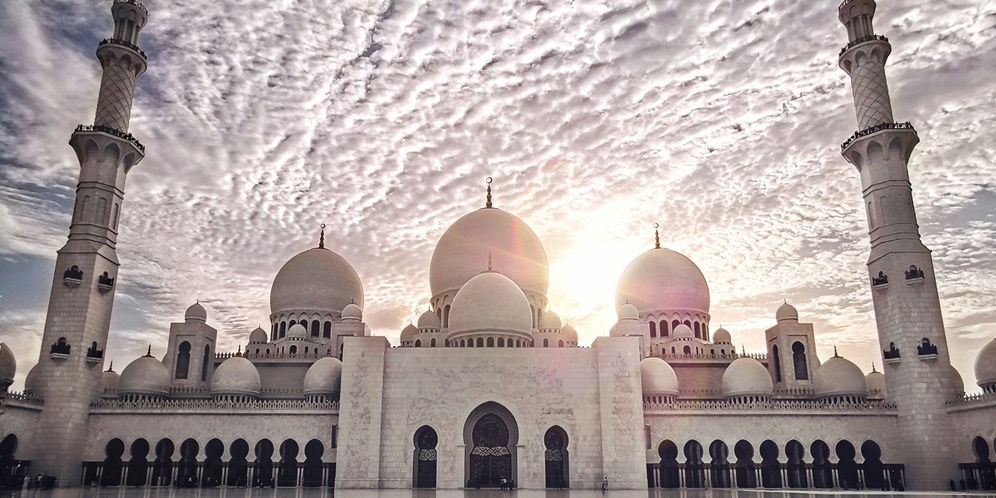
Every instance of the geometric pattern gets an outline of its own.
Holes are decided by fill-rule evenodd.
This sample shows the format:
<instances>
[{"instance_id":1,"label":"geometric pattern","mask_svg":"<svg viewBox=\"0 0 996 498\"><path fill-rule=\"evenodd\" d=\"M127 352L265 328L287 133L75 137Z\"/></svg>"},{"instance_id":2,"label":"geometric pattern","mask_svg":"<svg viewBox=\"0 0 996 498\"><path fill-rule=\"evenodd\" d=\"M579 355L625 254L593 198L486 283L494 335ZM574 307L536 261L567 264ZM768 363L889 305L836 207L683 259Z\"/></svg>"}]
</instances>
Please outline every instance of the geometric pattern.
<instances>
[{"instance_id":1,"label":"geometric pattern","mask_svg":"<svg viewBox=\"0 0 996 498\"><path fill-rule=\"evenodd\" d=\"M113 59L104 67L94 124L108 126L122 132L127 132L129 124L136 77L133 71L122 63L121 59Z\"/></svg>"},{"instance_id":2,"label":"geometric pattern","mask_svg":"<svg viewBox=\"0 0 996 498\"><path fill-rule=\"evenodd\" d=\"M890 123L894 121L883 64L870 58L862 60L862 64L856 67L851 73L852 81L852 90L857 118L857 130L863 130L882 123Z\"/></svg>"}]
</instances>

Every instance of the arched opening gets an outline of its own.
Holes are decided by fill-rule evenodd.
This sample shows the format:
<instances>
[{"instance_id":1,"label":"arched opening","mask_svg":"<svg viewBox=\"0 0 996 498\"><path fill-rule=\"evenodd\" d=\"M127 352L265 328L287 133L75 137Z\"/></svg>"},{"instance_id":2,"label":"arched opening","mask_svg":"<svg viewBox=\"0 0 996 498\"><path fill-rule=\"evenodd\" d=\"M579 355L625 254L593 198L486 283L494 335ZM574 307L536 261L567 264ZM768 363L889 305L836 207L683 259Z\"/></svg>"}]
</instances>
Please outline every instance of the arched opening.
<instances>
[{"instance_id":1,"label":"arched opening","mask_svg":"<svg viewBox=\"0 0 996 498\"><path fill-rule=\"evenodd\" d=\"M414 456L413 487L418 488L436 488L437 461L437 452L438 436L435 430L428 426L423 426L416 431L413 439L414 445Z\"/></svg>"},{"instance_id":2,"label":"arched opening","mask_svg":"<svg viewBox=\"0 0 996 498\"><path fill-rule=\"evenodd\" d=\"M421 347L421 340L417 338L414 344L415 347Z\"/></svg>"},{"instance_id":3,"label":"arched opening","mask_svg":"<svg viewBox=\"0 0 996 498\"><path fill-rule=\"evenodd\" d=\"M451 306L448 304L444 307L442 323L442 328L448 328L449 325L448 322L450 311Z\"/></svg>"},{"instance_id":4,"label":"arched opening","mask_svg":"<svg viewBox=\"0 0 996 498\"><path fill-rule=\"evenodd\" d=\"M685 487L690 488L701 488L705 487L705 470L703 459L703 448L701 444L695 440L690 440L685 445L683 449L685 458Z\"/></svg>"},{"instance_id":5,"label":"arched opening","mask_svg":"<svg viewBox=\"0 0 996 498\"><path fill-rule=\"evenodd\" d=\"M817 440L812 443L810 450L813 458L812 469L813 487L818 488L830 488L834 487L832 471L832 466L829 460L830 448L823 440Z\"/></svg>"},{"instance_id":6,"label":"arched opening","mask_svg":"<svg viewBox=\"0 0 996 498\"><path fill-rule=\"evenodd\" d=\"M298 465L297 458L299 451L299 447L295 440L287 439L281 445L279 449L280 460L279 464L278 473L277 485L282 487L286 486L293 487L297 486L297 473Z\"/></svg>"},{"instance_id":7,"label":"arched opening","mask_svg":"<svg viewBox=\"0 0 996 498\"><path fill-rule=\"evenodd\" d=\"M549 342L548 338L544 338L543 341L543 346L544 348L548 348L549 346Z\"/></svg>"},{"instance_id":8,"label":"arched opening","mask_svg":"<svg viewBox=\"0 0 996 498\"><path fill-rule=\"evenodd\" d=\"M164 438L159 441L155 448L156 459L153 463L153 467L152 484L156 486L168 486L172 485L172 475L173 465L172 458L175 448L174 444L169 438Z\"/></svg>"},{"instance_id":9,"label":"arched opening","mask_svg":"<svg viewBox=\"0 0 996 498\"><path fill-rule=\"evenodd\" d=\"M678 449L675 443L669 439L661 442L658 446L658 454L661 459L659 464L660 472L660 487L673 489L681 487L680 478L680 471L677 459L678 453Z\"/></svg>"},{"instance_id":10,"label":"arched opening","mask_svg":"<svg viewBox=\"0 0 996 498\"><path fill-rule=\"evenodd\" d=\"M126 485L131 486L145 486L148 468L148 462L147 457L150 450L150 446L147 440L140 438L132 443L130 450L131 457L128 464L128 469L126 481Z\"/></svg>"},{"instance_id":11,"label":"arched opening","mask_svg":"<svg viewBox=\"0 0 996 498\"><path fill-rule=\"evenodd\" d=\"M657 336L657 323L651 320L649 323L650 337L652 338L656 338Z\"/></svg>"},{"instance_id":12,"label":"arched opening","mask_svg":"<svg viewBox=\"0 0 996 498\"><path fill-rule=\"evenodd\" d=\"M437 344L436 339L437 338L431 338L430 343L430 347L435 348Z\"/></svg>"},{"instance_id":13,"label":"arched opening","mask_svg":"<svg viewBox=\"0 0 996 498\"><path fill-rule=\"evenodd\" d=\"M323 338L327 339L331 338L331 329L332 325L331 321L325 321L323 327Z\"/></svg>"},{"instance_id":14,"label":"arched opening","mask_svg":"<svg viewBox=\"0 0 996 498\"><path fill-rule=\"evenodd\" d=\"M984 438L980 437L976 437L973 441L973 451L976 457L976 461L975 466L978 470L978 482L969 482L968 489L976 489L980 488L986 490L996 489L996 469L993 465L990 456L990 446ZM969 481L976 481L975 477L971 476Z\"/></svg>"},{"instance_id":15,"label":"arched opening","mask_svg":"<svg viewBox=\"0 0 996 498\"><path fill-rule=\"evenodd\" d=\"M497 341L497 347L505 347L505 340L503 337L499 337Z\"/></svg>"},{"instance_id":16,"label":"arched opening","mask_svg":"<svg viewBox=\"0 0 996 498\"><path fill-rule=\"evenodd\" d=\"M683 354L685 355L689 355L691 354L691 350L690 346L687 346L687 345L683 347Z\"/></svg>"},{"instance_id":17,"label":"arched opening","mask_svg":"<svg viewBox=\"0 0 996 498\"><path fill-rule=\"evenodd\" d=\"M6 488L20 489L23 485L24 478L27 471L26 467L15 459L15 455L18 445L18 440L15 434L9 434L0 441L0 489L8 489Z\"/></svg>"},{"instance_id":18,"label":"arched opening","mask_svg":"<svg viewBox=\"0 0 996 498\"><path fill-rule=\"evenodd\" d=\"M199 452L199 444L193 439L187 439L181 444L180 451L180 460L178 463L176 482L177 487L188 488L196 487L197 483L197 479L198 465L197 456Z\"/></svg>"},{"instance_id":19,"label":"arched opening","mask_svg":"<svg viewBox=\"0 0 996 498\"><path fill-rule=\"evenodd\" d=\"M218 438L213 438L205 445L205 459L203 464L201 482L201 487L216 487L221 485L223 470L222 456L224 452L224 445Z\"/></svg>"},{"instance_id":20,"label":"arched opening","mask_svg":"<svg viewBox=\"0 0 996 498\"><path fill-rule=\"evenodd\" d=\"M779 454L779 448L772 440L766 440L760 445L761 465L761 485L765 488L782 488L781 470L781 466L778 460Z\"/></svg>"},{"instance_id":21,"label":"arched opening","mask_svg":"<svg viewBox=\"0 0 996 498\"><path fill-rule=\"evenodd\" d=\"M281 338L285 337L287 325L283 320L280 324L279 334L279 338Z\"/></svg>"},{"instance_id":22,"label":"arched opening","mask_svg":"<svg viewBox=\"0 0 996 498\"><path fill-rule=\"evenodd\" d=\"M514 488L517 477L516 456L516 447L518 440L518 428L510 412L503 406L494 402L487 402L475 409L468 418L464 430L464 439L466 451L466 484L468 488L499 487L503 485Z\"/></svg>"},{"instance_id":23,"label":"arched opening","mask_svg":"<svg viewBox=\"0 0 996 498\"><path fill-rule=\"evenodd\" d=\"M122 456L125 450L125 445L121 439L114 438L105 445L105 458L103 463L100 486L117 486L121 484L122 473L123 465Z\"/></svg>"},{"instance_id":24,"label":"arched opening","mask_svg":"<svg viewBox=\"0 0 996 498\"><path fill-rule=\"evenodd\" d=\"M190 356L191 346L189 342L183 340L178 348L176 360L175 375L175 379L187 379L189 372Z\"/></svg>"},{"instance_id":25,"label":"arched opening","mask_svg":"<svg viewBox=\"0 0 996 498\"><path fill-rule=\"evenodd\" d=\"M493 337L488 337L487 340L487 347L493 347L495 346L494 339Z\"/></svg>"},{"instance_id":26,"label":"arched opening","mask_svg":"<svg viewBox=\"0 0 996 498\"><path fill-rule=\"evenodd\" d=\"M745 440L741 440L734 446L734 452L737 459L736 464L736 479L737 487L742 488L757 488L757 482L755 466L753 460L754 450L752 444Z\"/></svg>"},{"instance_id":27,"label":"arched opening","mask_svg":"<svg viewBox=\"0 0 996 498\"><path fill-rule=\"evenodd\" d=\"M316 338L320 336L320 332L321 322L318 320L313 320L311 323L311 336Z\"/></svg>"},{"instance_id":28,"label":"arched opening","mask_svg":"<svg viewBox=\"0 0 996 498\"><path fill-rule=\"evenodd\" d=\"M483 338L479 337L477 338L476 339L476 347L484 347L484 342Z\"/></svg>"},{"instance_id":29,"label":"arched opening","mask_svg":"<svg viewBox=\"0 0 996 498\"><path fill-rule=\"evenodd\" d=\"M792 344L793 358L793 365L795 373L795 378L798 380L808 380L808 370L805 351L805 347L801 342L797 341Z\"/></svg>"},{"instance_id":30,"label":"arched opening","mask_svg":"<svg viewBox=\"0 0 996 498\"><path fill-rule=\"evenodd\" d=\"M856 450L852 443L846 440L841 440L835 448L838 459L837 467L838 469L838 480L841 488L848 489L851 487L857 487L858 477L858 466L855 461Z\"/></svg>"},{"instance_id":31,"label":"arched opening","mask_svg":"<svg viewBox=\"0 0 996 498\"><path fill-rule=\"evenodd\" d=\"M792 440L786 445L787 469L787 485L791 488L807 488L808 484L806 466L804 459L805 453L805 448L798 440Z\"/></svg>"},{"instance_id":32,"label":"arched opening","mask_svg":"<svg viewBox=\"0 0 996 498\"><path fill-rule=\"evenodd\" d=\"M864 460L862 465L863 471L864 484L866 489L881 489L884 483L884 466L881 460L881 450L878 444L872 440L868 440L861 444L861 453Z\"/></svg>"},{"instance_id":33,"label":"arched opening","mask_svg":"<svg viewBox=\"0 0 996 498\"><path fill-rule=\"evenodd\" d=\"M699 322L694 322L693 327L694 336L697 338L701 338L701 330Z\"/></svg>"},{"instance_id":34,"label":"arched opening","mask_svg":"<svg viewBox=\"0 0 996 498\"><path fill-rule=\"evenodd\" d=\"M292 355L296 355L298 350L297 346L295 345L291 345L289 349L289 354Z\"/></svg>"},{"instance_id":35,"label":"arched opening","mask_svg":"<svg viewBox=\"0 0 996 498\"><path fill-rule=\"evenodd\" d=\"M563 340L559 340L558 343L558 347L562 348L566 345L565 344Z\"/></svg>"},{"instance_id":36,"label":"arched opening","mask_svg":"<svg viewBox=\"0 0 996 498\"><path fill-rule=\"evenodd\" d=\"M207 381L208 374L211 363L211 349L209 345L205 345L202 366L201 381Z\"/></svg>"},{"instance_id":37,"label":"arched opening","mask_svg":"<svg viewBox=\"0 0 996 498\"><path fill-rule=\"evenodd\" d=\"M728 460L729 454L728 446L722 440L715 440L710 444L709 451L711 459L710 472L712 487L717 488L730 488L732 484L730 469Z\"/></svg>"},{"instance_id":38,"label":"arched opening","mask_svg":"<svg viewBox=\"0 0 996 498\"><path fill-rule=\"evenodd\" d=\"M568 436L565 430L559 426L554 426L547 430L544 436L544 441L545 451L544 455L545 463L545 479L547 488L555 488L560 489L569 488L569 479Z\"/></svg>"},{"instance_id":39,"label":"arched opening","mask_svg":"<svg viewBox=\"0 0 996 498\"><path fill-rule=\"evenodd\" d=\"M780 362L779 349L777 345L772 345L772 352L773 364L775 372L775 382L782 382L782 375L781 366Z\"/></svg>"},{"instance_id":40,"label":"arched opening","mask_svg":"<svg viewBox=\"0 0 996 498\"><path fill-rule=\"evenodd\" d=\"M227 486L244 487L248 486L248 464L247 457L249 453L249 446L246 440L240 438L232 442L229 449L230 457L226 482Z\"/></svg>"},{"instance_id":41,"label":"arched opening","mask_svg":"<svg viewBox=\"0 0 996 498\"><path fill-rule=\"evenodd\" d=\"M305 460L303 468L303 480L302 485L305 487L321 487L323 484L323 464L322 459L325 449L323 443L317 439L312 439L305 445Z\"/></svg>"},{"instance_id":42,"label":"arched opening","mask_svg":"<svg viewBox=\"0 0 996 498\"><path fill-rule=\"evenodd\" d=\"M271 441L267 439L263 439L256 443L254 450L255 458L253 466L253 487L273 487L274 483L273 476L273 465L272 458L274 451L274 447Z\"/></svg>"}]
</instances>

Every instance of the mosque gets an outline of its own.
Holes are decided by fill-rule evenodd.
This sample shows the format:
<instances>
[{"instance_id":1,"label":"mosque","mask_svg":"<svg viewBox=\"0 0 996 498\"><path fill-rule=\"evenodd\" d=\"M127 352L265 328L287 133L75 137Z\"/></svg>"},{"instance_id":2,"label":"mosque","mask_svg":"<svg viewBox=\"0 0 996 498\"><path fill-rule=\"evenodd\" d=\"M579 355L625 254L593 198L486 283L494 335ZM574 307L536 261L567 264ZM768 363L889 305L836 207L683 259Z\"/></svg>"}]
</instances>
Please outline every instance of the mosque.
<instances>
[{"instance_id":1,"label":"mosque","mask_svg":"<svg viewBox=\"0 0 996 498\"><path fill-rule=\"evenodd\" d=\"M894 120L883 67L892 45L872 28L875 0L844 0L837 13L849 36L838 60L851 79L858 131L842 145L842 154L861 174L871 245L868 272L882 354L882 370L866 374L846 358L817 358L814 327L791 305L783 304L772 315L763 354L737 352L731 333L710 323L710 290L706 277L688 257L656 244L634 259L619 279L616 297L617 323L589 346L579 344L577 331L558 317L547 297L549 273L544 245L523 220L492 205L489 187L486 205L455 220L437 243L430 264L431 308L403 330L396 346L363 323L364 285L350 263L323 243L290 258L272 280L269 326L255 329L237 352L217 351L217 333L204 307L195 303L170 327L164 356L140 356L117 373L104 359L117 276L116 237L127 172L145 156L144 146L128 132L135 81L146 68L146 56L137 43L149 12L136 0L113 1L114 34L96 49L103 73L94 124L77 128L70 141L82 165L67 245L58 251L39 363L28 374L24 392L8 392L17 366L11 347L0 343L0 487L15 487L39 473L56 486L264 486L362 488L596 488L607 478L612 488L797 488L946 489L951 482L973 489L996 487L992 448L996 443L996 339L981 350L974 366L981 393L968 396L958 372L951 366L930 252L919 239L906 163L919 139L912 125Z\"/></svg>"}]
</instances>

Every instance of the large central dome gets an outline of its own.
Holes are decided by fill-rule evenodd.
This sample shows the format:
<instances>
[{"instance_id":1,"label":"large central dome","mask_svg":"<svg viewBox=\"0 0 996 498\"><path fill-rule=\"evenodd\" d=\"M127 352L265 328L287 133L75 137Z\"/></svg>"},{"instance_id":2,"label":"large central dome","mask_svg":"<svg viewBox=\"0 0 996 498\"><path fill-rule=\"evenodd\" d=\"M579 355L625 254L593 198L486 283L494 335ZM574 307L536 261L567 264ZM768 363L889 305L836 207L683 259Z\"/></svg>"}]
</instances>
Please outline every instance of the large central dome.
<instances>
[{"instance_id":1,"label":"large central dome","mask_svg":"<svg viewBox=\"0 0 996 498\"><path fill-rule=\"evenodd\" d=\"M708 285L701 271L689 258L675 251L659 247L650 250L637 257L624 271L619 281L616 297L616 309L627 303L634 305L640 313L663 311L682 311L708 313L710 305L710 295Z\"/></svg>"},{"instance_id":2,"label":"large central dome","mask_svg":"<svg viewBox=\"0 0 996 498\"><path fill-rule=\"evenodd\" d=\"M324 248L313 248L298 254L285 263L276 276L272 285L270 297L271 313L277 313L285 311L325 311L339 313L347 304L354 303L362 308L364 300L362 284L355 270L344 258L332 251Z\"/></svg>"},{"instance_id":3,"label":"large central dome","mask_svg":"<svg viewBox=\"0 0 996 498\"><path fill-rule=\"evenodd\" d=\"M547 255L538 237L524 222L515 216L496 208L482 208L463 216L450 226L439 240L433 253L430 266L430 286L433 297L448 291L457 291L469 280L487 269L489 254L493 261L493 268L513 281L524 291L546 296L549 283L549 272Z\"/></svg>"}]
</instances>

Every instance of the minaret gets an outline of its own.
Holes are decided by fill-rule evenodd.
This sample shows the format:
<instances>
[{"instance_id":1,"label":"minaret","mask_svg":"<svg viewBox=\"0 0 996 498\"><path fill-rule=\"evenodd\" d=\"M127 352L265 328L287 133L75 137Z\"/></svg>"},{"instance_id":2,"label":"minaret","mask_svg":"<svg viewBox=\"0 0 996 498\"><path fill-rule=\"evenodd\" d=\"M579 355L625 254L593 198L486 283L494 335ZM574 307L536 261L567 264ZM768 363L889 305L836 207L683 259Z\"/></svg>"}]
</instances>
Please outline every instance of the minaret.
<instances>
[{"instance_id":1,"label":"minaret","mask_svg":"<svg viewBox=\"0 0 996 498\"><path fill-rule=\"evenodd\" d=\"M39 385L44 404L34 442L32 471L56 476L60 486L80 485L81 460L88 429L88 406L97 395L101 382L103 354L107 339L119 264L115 248L127 172L144 157L144 148L128 131L136 78L146 70L146 55L137 45L140 30L146 25L147 9L136 0L114 0L111 9L114 25L113 37L100 42L96 54L103 71L94 124L78 126L70 141L80 163L80 173L68 242L58 252L39 362Z\"/></svg>"},{"instance_id":2,"label":"minaret","mask_svg":"<svg viewBox=\"0 0 996 498\"><path fill-rule=\"evenodd\" d=\"M899 431L904 452L893 457L906 464L907 488L912 489L945 489L950 478L959 476L951 421L945 409L945 402L953 398L950 362L930 252L921 240L917 225L907 164L919 138L910 123L895 123L884 68L892 47L886 37L875 34L872 23L876 7L875 0L846 0L839 5L839 20L846 26L849 42L840 53L839 66L850 76L858 131L842 145L842 154L860 173L871 241L868 269L879 339L884 352L884 370L890 399L897 404Z\"/></svg>"}]
</instances>

